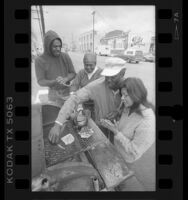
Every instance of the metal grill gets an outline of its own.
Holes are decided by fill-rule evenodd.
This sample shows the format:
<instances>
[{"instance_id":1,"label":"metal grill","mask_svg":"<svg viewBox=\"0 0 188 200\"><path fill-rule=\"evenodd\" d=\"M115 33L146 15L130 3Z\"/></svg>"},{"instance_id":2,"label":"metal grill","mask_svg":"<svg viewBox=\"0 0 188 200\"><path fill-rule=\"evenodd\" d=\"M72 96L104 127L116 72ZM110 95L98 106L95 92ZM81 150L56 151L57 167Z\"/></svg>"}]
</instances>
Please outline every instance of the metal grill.
<instances>
[{"instance_id":1,"label":"metal grill","mask_svg":"<svg viewBox=\"0 0 188 200\"><path fill-rule=\"evenodd\" d=\"M95 132L88 138L82 138L78 133L78 136L77 136L82 149L86 149L87 147L87 149L95 147L97 144L105 142L105 138L103 138L101 137L100 139L96 137L95 138L95 134L98 134Z\"/></svg>"},{"instance_id":2,"label":"metal grill","mask_svg":"<svg viewBox=\"0 0 188 200\"><path fill-rule=\"evenodd\" d=\"M59 144L65 149L60 148L57 144L55 145L50 143L48 139L48 134L50 130L53 126L55 124L52 124L48 125L43 128L44 132L44 142L45 152L46 166L48 167L64 161L68 159L73 159L76 161L81 161L77 155L81 152L87 151L95 147L97 144L105 142L105 137L98 136L96 132L92 133L94 134L88 138L81 138L81 137L78 133L78 131L71 121L68 121L62 134L62 136L64 136L68 134L72 134L74 138L74 142L69 145L65 145L60 139Z\"/></svg>"},{"instance_id":3,"label":"metal grill","mask_svg":"<svg viewBox=\"0 0 188 200\"><path fill-rule=\"evenodd\" d=\"M46 161L46 166L48 167L64 161L71 157L77 152L81 150L81 148L79 144L79 142L75 136L74 139L75 139L73 143L69 145L66 145L60 140L58 144L59 144L65 149L60 148L57 144L55 145L50 143L48 138L48 134L50 130L53 126L53 124L52 124L47 127L44 128L45 132L44 137L45 157ZM74 136L74 130L68 122L63 132L63 135L66 135L70 133ZM80 161L78 157L76 158L75 156L76 161Z\"/></svg>"}]
</instances>

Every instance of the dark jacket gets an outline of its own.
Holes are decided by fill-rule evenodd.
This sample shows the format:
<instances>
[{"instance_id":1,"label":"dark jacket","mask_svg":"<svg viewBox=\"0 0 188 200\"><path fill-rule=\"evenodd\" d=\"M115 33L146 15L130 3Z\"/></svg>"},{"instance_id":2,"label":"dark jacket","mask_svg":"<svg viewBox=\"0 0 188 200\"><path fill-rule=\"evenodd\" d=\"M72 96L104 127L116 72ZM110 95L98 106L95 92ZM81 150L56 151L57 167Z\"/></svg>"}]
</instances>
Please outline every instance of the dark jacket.
<instances>
[{"instance_id":1,"label":"dark jacket","mask_svg":"<svg viewBox=\"0 0 188 200\"><path fill-rule=\"evenodd\" d=\"M59 36L53 31L49 31L45 34L44 41L44 53L40 56L36 58L35 63L35 67L36 75L38 83L42 80L55 80L58 76L67 77L69 73L74 73L76 77L76 73L74 67L70 58L68 54L66 53L61 52L60 56L56 57L51 53L51 46L52 42L56 39L58 39L62 42ZM63 88L50 87L49 90L49 100L56 101L61 95L66 93L67 95L67 88L61 87Z\"/></svg>"},{"instance_id":2,"label":"dark jacket","mask_svg":"<svg viewBox=\"0 0 188 200\"><path fill-rule=\"evenodd\" d=\"M72 62L68 54L61 52L60 56L58 57L53 56L51 52L51 44L55 39L59 39L61 42L61 40L58 35L54 32L53 31L49 31L45 34L44 41L44 53L35 60L35 66L37 79L38 81L43 79L50 80L54 80L59 76L65 77L70 73L75 73L76 76L75 70L73 66Z\"/></svg>"}]
</instances>

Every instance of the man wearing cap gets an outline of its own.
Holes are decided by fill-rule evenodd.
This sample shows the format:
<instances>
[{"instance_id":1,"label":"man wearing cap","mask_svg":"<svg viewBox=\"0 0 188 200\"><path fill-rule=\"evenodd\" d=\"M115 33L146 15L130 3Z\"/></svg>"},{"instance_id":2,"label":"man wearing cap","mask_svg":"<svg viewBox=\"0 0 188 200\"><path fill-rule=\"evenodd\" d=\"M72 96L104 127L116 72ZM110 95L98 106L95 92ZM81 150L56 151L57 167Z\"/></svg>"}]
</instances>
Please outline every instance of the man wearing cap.
<instances>
[{"instance_id":1,"label":"man wearing cap","mask_svg":"<svg viewBox=\"0 0 188 200\"><path fill-rule=\"evenodd\" d=\"M70 92L73 93L77 91L79 89L85 86L89 83L101 77L101 71L103 70L96 66L97 59L96 54L92 53L86 53L84 56L83 61L84 65L84 69L82 69L77 73L76 77L73 82L71 87Z\"/></svg>"},{"instance_id":2,"label":"man wearing cap","mask_svg":"<svg viewBox=\"0 0 188 200\"><path fill-rule=\"evenodd\" d=\"M105 67L100 75L104 76L90 83L84 87L78 90L75 94L71 95L62 107L55 122L54 127L50 131L49 136L49 140L53 143L58 143L60 136L60 131L63 125L77 106L77 105L86 101L90 100L90 99L94 101L95 109L95 121L98 125L101 118L105 118L108 114L116 110L119 106L121 101L121 97L119 93L119 83L123 78L126 70L125 65L125 61L120 58L109 58L106 60Z\"/></svg>"}]
</instances>

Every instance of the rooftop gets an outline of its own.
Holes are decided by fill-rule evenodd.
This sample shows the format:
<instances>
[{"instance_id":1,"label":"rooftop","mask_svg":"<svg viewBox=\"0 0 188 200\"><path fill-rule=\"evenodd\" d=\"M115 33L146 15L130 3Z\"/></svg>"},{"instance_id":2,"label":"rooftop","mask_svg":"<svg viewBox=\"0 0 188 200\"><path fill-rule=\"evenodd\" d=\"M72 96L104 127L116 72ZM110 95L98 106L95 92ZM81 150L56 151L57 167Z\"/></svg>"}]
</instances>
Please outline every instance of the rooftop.
<instances>
[{"instance_id":1,"label":"rooftop","mask_svg":"<svg viewBox=\"0 0 188 200\"><path fill-rule=\"evenodd\" d=\"M128 32L125 32L121 30L116 30L109 32L106 34L105 35L103 39L113 38L114 37L124 36L128 35Z\"/></svg>"}]
</instances>

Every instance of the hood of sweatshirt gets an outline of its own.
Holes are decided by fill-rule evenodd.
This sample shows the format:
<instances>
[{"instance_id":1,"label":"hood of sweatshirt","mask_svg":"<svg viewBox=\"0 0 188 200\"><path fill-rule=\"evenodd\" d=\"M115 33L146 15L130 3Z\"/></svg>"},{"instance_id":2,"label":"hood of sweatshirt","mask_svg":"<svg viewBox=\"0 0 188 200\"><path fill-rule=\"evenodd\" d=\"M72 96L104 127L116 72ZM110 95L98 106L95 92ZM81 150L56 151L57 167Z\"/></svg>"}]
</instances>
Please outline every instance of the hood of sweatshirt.
<instances>
[{"instance_id":1,"label":"hood of sweatshirt","mask_svg":"<svg viewBox=\"0 0 188 200\"><path fill-rule=\"evenodd\" d=\"M44 37L44 54L46 54L52 56L53 56L51 52L51 44L55 39L59 39L61 42L62 45L62 41L57 33L51 30L47 32Z\"/></svg>"}]
</instances>

